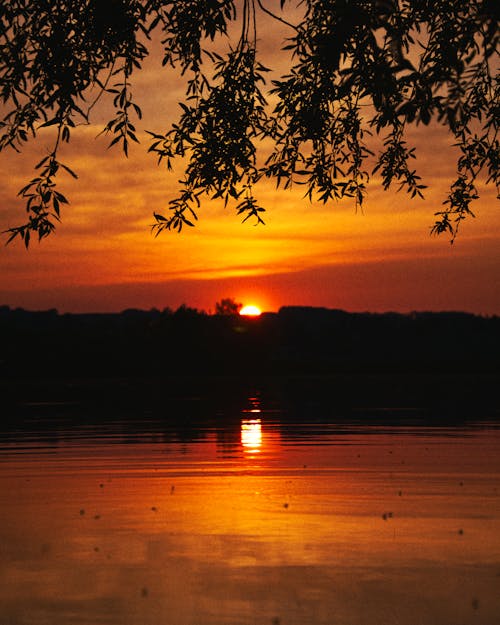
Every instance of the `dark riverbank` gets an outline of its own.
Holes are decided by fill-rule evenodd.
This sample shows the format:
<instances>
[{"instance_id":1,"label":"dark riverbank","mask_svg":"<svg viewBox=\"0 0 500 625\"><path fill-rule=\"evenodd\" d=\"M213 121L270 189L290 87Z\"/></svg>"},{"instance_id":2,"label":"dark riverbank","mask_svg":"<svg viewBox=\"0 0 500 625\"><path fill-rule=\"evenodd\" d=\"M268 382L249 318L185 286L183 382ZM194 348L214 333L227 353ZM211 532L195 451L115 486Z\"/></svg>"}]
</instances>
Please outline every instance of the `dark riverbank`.
<instances>
[{"instance_id":1,"label":"dark riverbank","mask_svg":"<svg viewBox=\"0 0 500 625\"><path fill-rule=\"evenodd\" d=\"M154 415L170 420L195 420L207 417L227 418L226 412L239 414L250 396L257 394L267 410L278 404L291 420L296 415L309 419L448 420L498 418L500 405L500 318L457 313L365 314L314 308L288 308L253 319L234 316L209 315L183 307L177 311L125 311L119 314L59 315L56 311L32 312L0 307L0 388L7 413L13 418L73 413L75 418Z\"/></svg>"},{"instance_id":2,"label":"dark riverbank","mask_svg":"<svg viewBox=\"0 0 500 625\"><path fill-rule=\"evenodd\" d=\"M363 373L358 375L237 377L225 376L142 378L114 378L86 379L52 378L3 380L0 384L4 414L0 427L9 429L36 422L50 426L59 421L81 423L111 422L115 420L135 422L146 420L169 423L201 423L239 420L243 412L256 404L265 412L279 411L282 417L290 421L314 422L318 421L355 423L368 422L374 425L408 424L417 425L461 424L485 420L500 421L499 377L495 374L389 374Z\"/></svg>"},{"instance_id":3,"label":"dark riverbank","mask_svg":"<svg viewBox=\"0 0 500 625\"><path fill-rule=\"evenodd\" d=\"M0 307L0 372L7 377L80 377L89 378L171 376L178 377L212 375L275 375L279 376L417 372L440 373L500 373L500 318L479 316L463 313L436 313L386 314L354 313L318 308L286 307L275 313L266 313L257 318L247 318L236 315L210 315L184 307L172 312L130 310L115 314L58 314L55 310L36 312Z\"/></svg>"}]
</instances>

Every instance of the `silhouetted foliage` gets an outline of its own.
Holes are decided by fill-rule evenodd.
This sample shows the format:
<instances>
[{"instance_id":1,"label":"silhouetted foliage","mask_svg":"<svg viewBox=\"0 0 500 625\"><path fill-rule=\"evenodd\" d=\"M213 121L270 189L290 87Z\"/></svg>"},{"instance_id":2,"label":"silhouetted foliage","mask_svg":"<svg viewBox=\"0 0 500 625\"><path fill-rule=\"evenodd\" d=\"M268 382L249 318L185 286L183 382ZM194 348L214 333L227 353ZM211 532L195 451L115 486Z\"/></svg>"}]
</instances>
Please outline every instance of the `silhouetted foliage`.
<instances>
[{"instance_id":1,"label":"silhouetted foliage","mask_svg":"<svg viewBox=\"0 0 500 625\"><path fill-rule=\"evenodd\" d=\"M224 298L215 304L215 313L219 315L237 315L242 307L242 304L237 302L232 298Z\"/></svg>"},{"instance_id":2,"label":"silhouetted foliage","mask_svg":"<svg viewBox=\"0 0 500 625\"><path fill-rule=\"evenodd\" d=\"M206 314L206 313L195 308L190 307L183 303L173 314L176 318L185 319L193 319L198 317L198 316Z\"/></svg>"},{"instance_id":3,"label":"silhouetted foliage","mask_svg":"<svg viewBox=\"0 0 500 625\"><path fill-rule=\"evenodd\" d=\"M186 80L186 96L179 119L164 133L151 133L150 151L170 169L174 160L185 158L186 166L178 196L170 199L167 213L155 212L155 233L194 225L202 195L234 202L237 213L260 224L264 210L253 195L254 184L266 176L286 188L303 183L306 197L324 202L351 196L361 206L371 172L380 175L385 190L395 184L413 197L421 196L425 186L411 164L416 152L406 139L412 125L438 123L446 127L458 152L457 175L431 229L435 233L447 232L454 238L463 219L472 215L471 202L478 197L476 182L480 174L498 188L498 130L500 83L498 73L499 4L494 0L439 0L306 0L296 3L280 0L278 13L271 12L263 0L185 0L11 0L0 4L0 95L5 111L0 127L0 148L18 149L42 127L53 126L56 138L51 152L36 166L37 174L19 193L26 202L28 222L9 230L11 240L19 235L27 246L33 232L41 239L53 231L66 197L55 187L55 177L62 170L77 176L59 157L60 144L70 141L76 123L89 123L95 105L104 95L111 99L116 113L103 130L127 155L130 142L138 142L136 124L143 114L132 93L132 77L146 58L151 37L158 32L163 46L163 65L175 67ZM263 91L267 72L258 50L260 18L278 21L290 29L283 48L291 55L289 73L271 81L270 105ZM208 48L216 39L228 37L229 26L239 20L240 34L222 54ZM368 141L377 134L380 146ZM368 167L368 158L375 159L374 168Z\"/></svg>"}]
</instances>

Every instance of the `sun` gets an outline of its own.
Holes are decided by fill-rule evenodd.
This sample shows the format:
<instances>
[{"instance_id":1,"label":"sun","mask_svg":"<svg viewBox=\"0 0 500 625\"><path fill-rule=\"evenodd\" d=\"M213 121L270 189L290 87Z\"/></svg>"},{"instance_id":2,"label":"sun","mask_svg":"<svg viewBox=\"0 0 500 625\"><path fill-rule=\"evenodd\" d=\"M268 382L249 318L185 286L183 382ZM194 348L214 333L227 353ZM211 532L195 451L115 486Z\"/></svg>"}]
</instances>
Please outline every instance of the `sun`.
<instances>
[{"instance_id":1,"label":"sun","mask_svg":"<svg viewBox=\"0 0 500 625\"><path fill-rule=\"evenodd\" d=\"M241 310L239 314L245 316L257 316L261 315L261 311L260 308L255 305L244 305Z\"/></svg>"}]
</instances>

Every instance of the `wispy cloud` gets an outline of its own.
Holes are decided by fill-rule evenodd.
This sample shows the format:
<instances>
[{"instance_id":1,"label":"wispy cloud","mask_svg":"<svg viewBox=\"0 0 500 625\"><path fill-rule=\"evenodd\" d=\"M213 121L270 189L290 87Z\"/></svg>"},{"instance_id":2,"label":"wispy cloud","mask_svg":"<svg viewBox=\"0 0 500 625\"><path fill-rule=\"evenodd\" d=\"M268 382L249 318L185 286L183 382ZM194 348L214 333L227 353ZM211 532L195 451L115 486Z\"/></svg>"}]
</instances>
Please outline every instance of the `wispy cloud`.
<instances>
[{"instance_id":1,"label":"wispy cloud","mask_svg":"<svg viewBox=\"0 0 500 625\"><path fill-rule=\"evenodd\" d=\"M495 307L487 290L500 281L498 262L500 216L493 191L481 189L482 197L476 206L478 219L466 223L456 245L428 236L434 212L440 208L454 170L454 155L449 138L440 127L420 128L409 136L417 147L417 166L428 188L425 200L410 201L406 193L383 192L378 177L373 179L363 211L356 211L352 200L325 206L303 200L304 187L297 186L290 192L275 189L274 184L266 180L255 188L260 203L268 209L264 228L242 223L232 210L208 199L203 200L197 228L153 238L150 231L153 211L168 211L168 201L175 196L181 168L170 173L147 152L148 140L145 129L165 130L178 113L177 101L183 97L182 86L173 72L162 70L157 52L146 63L146 71L134 79L134 92L146 115L139 125L140 146L133 145L128 160L116 149L108 150L109 138L97 136L111 113L106 105L97 110L96 125L77 127L71 145L65 146L60 157L80 175L77 181L61 175L60 188L72 201L63 213L56 235L27 251L18 243L0 249L0 294L5 303L67 301L67 307L87 308L85 297L93 297L91 308L120 307L127 299L124 293L134 293L133 304L174 303L180 299L208 308L219 295L244 296L244 292L258 295L274 307L282 303L310 303L354 308L401 307L403 300L432 306L432 292L437 307L447 307L444 294L448 293L450 306L460 305L459 292L463 294L463 305L491 311ZM21 154L1 153L0 228L4 230L24 220L23 205L15 194L33 175L33 165L51 150L50 132L45 132ZM284 67L282 57L265 37L260 44L271 66ZM451 295L442 267L456 280ZM419 286L410 298L411 282ZM165 284L172 296L165 295Z\"/></svg>"}]
</instances>

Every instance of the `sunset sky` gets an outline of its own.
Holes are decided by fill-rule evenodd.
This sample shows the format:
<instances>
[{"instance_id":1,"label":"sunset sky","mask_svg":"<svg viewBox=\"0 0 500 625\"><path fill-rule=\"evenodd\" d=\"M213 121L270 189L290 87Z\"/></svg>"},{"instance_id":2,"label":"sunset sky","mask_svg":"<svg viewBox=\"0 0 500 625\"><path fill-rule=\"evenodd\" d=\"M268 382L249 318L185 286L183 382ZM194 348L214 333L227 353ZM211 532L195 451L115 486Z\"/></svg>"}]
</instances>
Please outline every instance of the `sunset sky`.
<instances>
[{"instance_id":1,"label":"sunset sky","mask_svg":"<svg viewBox=\"0 0 500 625\"><path fill-rule=\"evenodd\" d=\"M476 219L466 221L453 247L446 236L431 237L429 232L454 173L453 151L448 147L452 140L438 127L424 128L413 134L418 151L417 167L428 187L425 200L410 200L406 193L384 192L377 178L372 179L363 213L357 212L351 200L325 206L302 199L304 189L276 190L274 183L264 182L254 190L261 204L266 207L265 226L244 225L234 211L208 199L203 202L196 228L152 237L153 211L163 211L176 193L176 182L182 175L181 163L171 174L147 152L149 143L145 130L165 131L178 114L177 101L183 98L183 85L175 72L162 70L158 53L151 56L133 81L135 100L143 106L144 118L138 125L141 146L133 145L127 160L118 148L106 149L110 138L96 137L109 117L105 106L98 110L92 126L79 126L70 145L65 146L60 158L80 175L77 181L61 174L60 190L71 199L55 234L26 251L20 240L0 248L0 304L31 309L57 308L59 312L118 311L128 308L175 308L182 304L213 311L215 302L225 296L272 311L284 305L311 305L357 311L461 310L484 314L500 314L500 213L493 188L480 187L481 198L475 205ZM33 165L51 150L50 133L47 129L19 155L11 151L0 154L2 183L0 187L0 230L22 223L25 215L22 202L15 195L33 176ZM266 65L273 65L273 56L281 44L276 30L276 46L263 44Z\"/></svg>"}]
</instances>

